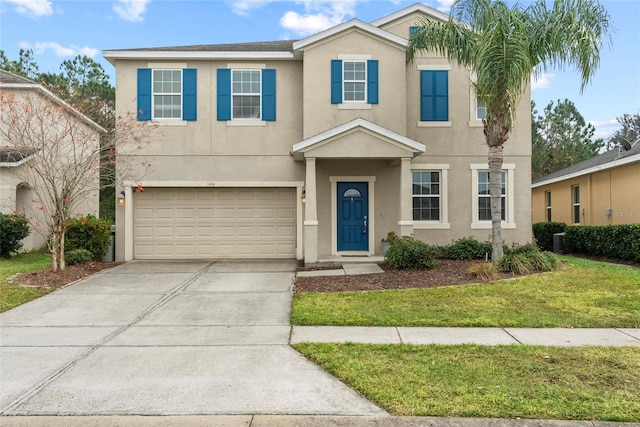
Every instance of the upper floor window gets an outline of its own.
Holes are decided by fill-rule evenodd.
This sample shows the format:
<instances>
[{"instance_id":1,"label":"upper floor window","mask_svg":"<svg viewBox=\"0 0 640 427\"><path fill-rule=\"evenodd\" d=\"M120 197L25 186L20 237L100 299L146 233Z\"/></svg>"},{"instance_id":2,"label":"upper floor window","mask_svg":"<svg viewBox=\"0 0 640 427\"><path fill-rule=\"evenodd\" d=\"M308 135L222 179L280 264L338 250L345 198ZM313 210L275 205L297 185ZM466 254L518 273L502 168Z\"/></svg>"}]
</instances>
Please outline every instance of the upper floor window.
<instances>
[{"instance_id":1,"label":"upper floor window","mask_svg":"<svg viewBox=\"0 0 640 427\"><path fill-rule=\"evenodd\" d=\"M232 119L261 119L261 70L232 70Z\"/></svg>"},{"instance_id":2,"label":"upper floor window","mask_svg":"<svg viewBox=\"0 0 640 427\"><path fill-rule=\"evenodd\" d=\"M448 110L449 106L448 99L448 70L420 70L420 120L424 122L435 121L447 122L449 119Z\"/></svg>"},{"instance_id":3,"label":"upper floor window","mask_svg":"<svg viewBox=\"0 0 640 427\"><path fill-rule=\"evenodd\" d=\"M197 69L191 68L180 68L162 69L140 68L137 72L137 120L174 119L192 121L197 119Z\"/></svg>"},{"instance_id":4,"label":"upper floor window","mask_svg":"<svg viewBox=\"0 0 640 427\"><path fill-rule=\"evenodd\" d=\"M476 96L476 109L475 117L476 115L476 120L482 120L486 118L487 114L487 110L486 105L480 102Z\"/></svg>"},{"instance_id":5,"label":"upper floor window","mask_svg":"<svg viewBox=\"0 0 640 427\"><path fill-rule=\"evenodd\" d=\"M219 68L217 72L217 120L222 121L241 120L252 121L276 121L276 69L241 69Z\"/></svg>"},{"instance_id":6,"label":"upper floor window","mask_svg":"<svg viewBox=\"0 0 640 427\"><path fill-rule=\"evenodd\" d=\"M343 101L348 102L352 101L359 102L366 102L366 61L343 61Z\"/></svg>"},{"instance_id":7,"label":"upper floor window","mask_svg":"<svg viewBox=\"0 0 640 427\"><path fill-rule=\"evenodd\" d=\"M182 70L178 69L154 69L152 74L153 78L153 118L182 118Z\"/></svg>"},{"instance_id":8,"label":"upper floor window","mask_svg":"<svg viewBox=\"0 0 640 427\"><path fill-rule=\"evenodd\" d=\"M337 59L331 61L331 104L338 104L348 103L357 104L378 104L378 60L354 59Z\"/></svg>"}]
</instances>

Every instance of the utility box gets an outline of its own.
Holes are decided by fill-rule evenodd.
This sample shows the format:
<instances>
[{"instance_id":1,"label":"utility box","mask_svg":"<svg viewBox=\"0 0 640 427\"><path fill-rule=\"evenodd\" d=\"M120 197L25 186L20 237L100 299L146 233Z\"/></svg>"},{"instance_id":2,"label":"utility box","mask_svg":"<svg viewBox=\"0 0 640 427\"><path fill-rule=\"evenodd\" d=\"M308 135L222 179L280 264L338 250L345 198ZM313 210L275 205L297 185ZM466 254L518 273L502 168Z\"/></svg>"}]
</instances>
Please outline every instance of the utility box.
<instances>
[{"instance_id":1,"label":"utility box","mask_svg":"<svg viewBox=\"0 0 640 427\"><path fill-rule=\"evenodd\" d=\"M557 234L553 234L553 252L558 253L564 253L564 241L565 233L555 233Z\"/></svg>"}]
</instances>

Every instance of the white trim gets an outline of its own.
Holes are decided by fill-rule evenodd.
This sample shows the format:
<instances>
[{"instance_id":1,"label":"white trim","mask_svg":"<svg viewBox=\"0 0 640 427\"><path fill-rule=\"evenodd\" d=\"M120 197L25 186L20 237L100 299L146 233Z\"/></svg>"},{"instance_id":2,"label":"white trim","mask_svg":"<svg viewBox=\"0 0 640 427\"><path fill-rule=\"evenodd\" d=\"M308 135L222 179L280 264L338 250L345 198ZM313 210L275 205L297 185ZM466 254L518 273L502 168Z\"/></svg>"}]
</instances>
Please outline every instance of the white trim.
<instances>
[{"instance_id":1,"label":"white trim","mask_svg":"<svg viewBox=\"0 0 640 427\"><path fill-rule=\"evenodd\" d=\"M267 64L248 63L227 63L226 67L230 69L265 69Z\"/></svg>"},{"instance_id":2,"label":"white trim","mask_svg":"<svg viewBox=\"0 0 640 427\"><path fill-rule=\"evenodd\" d=\"M304 232L303 227L303 205L302 200L303 186L299 184L296 188L296 260L304 260L303 247L303 236Z\"/></svg>"},{"instance_id":3,"label":"white trim","mask_svg":"<svg viewBox=\"0 0 640 427\"><path fill-rule=\"evenodd\" d=\"M183 69L187 66L180 68L175 67L157 68L151 68L151 121L170 125L172 123L183 122L184 106L184 90L183 88L184 84ZM155 85L155 70L162 71L178 71L180 74L180 89L179 93L175 92L160 92L156 93L154 89ZM155 117L155 101L156 95L161 96L180 96L180 102L179 106L180 110L180 117Z\"/></svg>"},{"instance_id":4,"label":"white trim","mask_svg":"<svg viewBox=\"0 0 640 427\"><path fill-rule=\"evenodd\" d=\"M610 169L632 163L640 161L640 154L630 156L609 162L571 173L554 178L552 178L532 184L531 188L534 188L563 181L576 178L585 175Z\"/></svg>"},{"instance_id":5,"label":"white trim","mask_svg":"<svg viewBox=\"0 0 640 427\"><path fill-rule=\"evenodd\" d=\"M506 207L507 211L506 220L501 223L503 229L516 229L515 216L515 173L516 165L512 163L503 163L502 170L506 172ZM488 163L470 163L472 183L472 204L471 202L472 210L471 214L472 218L471 229L492 229L492 221L478 221L478 170L489 170Z\"/></svg>"},{"instance_id":6,"label":"white trim","mask_svg":"<svg viewBox=\"0 0 640 427\"><path fill-rule=\"evenodd\" d=\"M368 232L369 236L368 251L362 251L363 254L374 255L375 249L375 241L374 237L375 233L374 208L375 205L374 200L374 185L376 180L376 176L330 176L329 179L331 186L331 255L336 256L344 254L348 254L348 251L344 252L342 251L338 252L337 247L337 182L368 182L368 196L369 200L368 207Z\"/></svg>"},{"instance_id":7,"label":"white trim","mask_svg":"<svg viewBox=\"0 0 640 427\"><path fill-rule=\"evenodd\" d=\"M307 149L326 140L358 127L362 127L380 135L393 140L405 146L413 152L424 153L426 149L425 145L397 133L361 118L358 118L306 139L293 145L292 150L294 154L299 152L302 153Z\"/></svg>"},{"instance_id":8,"label":"white trim","mask_svg":"<svg viewBox=\"0 0 640 427\"><path fill-rule=\"evenodd\" d=\"M428 16L441 21L445 22L449 20L449 15L448 15L430 7L423 4L417 3L386 16L378 19L372 22L371 21L371 25L378 27L398 19L415 12L420 12Z\"/></svg>"},{"instance_id":9,"label":"white trim","mask_svg":"<svg viewBox=\"0 0 640 427\"><path fill-rule=\"evenodd\" d=\"M157 69L182 69L187 68L187 63L169 63L159 62L157 63L148 63L147 66L148 68Z\"/></svg>"},{"instance_id":10,"label":"white trim","mask_svg":"<svg viewBox=\"0 0 640 427\"><path fill-rule=\"evenodd\" d=\"M102 56L111 63L115 65L113 61L120 59L153 59L176 60L198 60L233 59L237 60L244 59L250 60L257 59L270 59L275 60L294 59L294 54L290 52L274 51L276 52L239 52L209 51L204 52L200 51L160 51L128 50L114 51L104 50Z\"/></svg>"},{"instance_id":11,"label":"white trim","mask_svg":"<svg viewBox=\"0 0 640 427\"><path fill-rule=\"evenodd\" d=\"M368 54L338 54L338 59L345 61L363 61L372 59L372 55Z\"/></svg>"},{"instance_id":12,"label":"white trim","mask_svg":"<svg viewBox=\"0 0 640 427\"><path fill-rule=\"evenodd\" d=\"M418 122L417 123L417 127L427 128L434 127L452 127L452 121L420 121Z\"/></svg>"},{"instance_id":13,"label":"white trim","mask_svg":"<svg viewBox=\"0 0 640 427\"><path fill-rule=\"evenodd\" d=\"M364 101L345 101L344 103L338 104L338 109L341 110L371 110L372 108L372 104L367 103Z\"/></svg>"},{"instance_id":14,"label":"white trim","mask_svg":"<svg viewBox=\"0 0 640 427\"><path fill-rule=\"evenodd\" d=\"M125 232L125 253L124 258L125 262L130 261L134 259L134 223L133 196L132 187L135 185L125 186L125 222L124 226Z\"/></svg>"},{"instance_id":15,"label":"white trim","mask_svg":"<svg viewBox=\"0 0 640 427\"><path fill-rule=\"evenodd\" d=\"M17 162L0 162L0 167L17 167L25 163L35 156L35 153L23 158Z\"/></svg>"},{"instance_id":16,"label":"white trim","mask_svg":"<svg viewBox=\"0 0 640 427\"><path fill-rule=\"evenodd\" d=\"M448 71L452 70L452 66L449 64L421 64L417 65L417 70L420 71L425 71L434 70L436 71L441 70Z\"/></svg>"},{"instance_id":17,"label":"white trim","mask_svg":"<svg viewBox=\"0 0 640 427\"><path fill-rule=\"evenodd\" d=\"M237 118L227 121L226 125L229 127L255 127L266 126L266 121L261 120L257 119L246 119Z\"/></svg>"},{"instance_id":18,"label":"white trim","mask_svg":"<svg viewBox=\"0 0 640 427\"><path fill-rule=\"evenodd\" d=\"M305 186L303 181L176 181L171 180L169 181L143 181L140 183L144 188L149 187L233 187L301 187ZM127 181L123 184L128 187L134 187L138 185L138 182Z\"/></svg>"},{"instance_id":19,"label":"white trim","mask_svg":"<svg viewBox=\"0 0 640 427\"><path fill-rule=\"evenodd\" d=\"M369 33L396 44L404 48L406 48L408 44L408 40L383 30L375 26L363 22L357 19L353 19L343 23L293 43L293 50L299 50L344 31L356 28Z\"/></svg>"},{"instance_id":20,"label":"white trim","mask_svg":"<svg viewBox=\"0 0 640 427\"><path fill-rule=\"evenodd\" d=\"M450 229L450 225L448 215L448 172L450 168L450 164L442 164L426 163L428 164L411 163L411 170L433 170L440 171L441 178L440 187L440 203L441 201L440 221L413 221L414 229Z\"/></svg>"}]
</instances>

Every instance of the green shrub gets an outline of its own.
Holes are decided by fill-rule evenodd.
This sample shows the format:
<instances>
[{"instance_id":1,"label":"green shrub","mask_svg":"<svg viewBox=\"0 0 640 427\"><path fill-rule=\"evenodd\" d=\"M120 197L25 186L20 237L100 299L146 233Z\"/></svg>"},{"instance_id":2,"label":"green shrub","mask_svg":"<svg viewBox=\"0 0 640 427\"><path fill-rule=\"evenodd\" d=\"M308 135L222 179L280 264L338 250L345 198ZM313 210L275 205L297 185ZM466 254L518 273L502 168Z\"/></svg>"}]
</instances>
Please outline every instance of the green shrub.
<instances>
[{"instance_id":1,"label":"green shrub","mask_svg":"<svg viewBox=\"0 0 640 427\"><path fill-rule=\"evenodd\" d=\"M557 259L553 253L540 251L533 245L528 244L510 248L508 252L502 258L499 263L499 267L502 271L514 274L528 274L554 270L557 266Z\"/></svg>"},{"instance_id":2,"label":"green shrub","mask_svg":"<svg viewBox=\"0 0 640 427\"><path fill-rule=\"evenodd\" d=\"M65 260L67 265L83 264L88 262L93 259L93 254L89 251L85 249L75 249L65 253Z\"/></svg>"},{"instance_id":3,"label":"green shrub","mask_svg":"<svg viewBox=\"0 0 640 427\"><path fill-rule=\"evenodd\" d=\"M526 254L534 252L538 252L541 250L535 245L530 243L522 244L514 243L510 246L504 246L504 254L520 254L524 253Z\"/></svg>"},{"instance_id":4,"label":"green shrub","mask_svg":"<svg viewBox=\"0 0 640 427\"><path fill-rule=\"evenodd\" d=\"M65 236L65 251L72 251L78 249L87 249L92 255L92 259L99 261L103 259L107 251L110 244L110 234L111 224L109 221L100 219L92 215L87 215L86 217L71 219L68 224Z\"/></svg>"},{"instance_id":5,"label":"green shrub","mask_svg":"<svg viewBox=\"0 0 640 427\"><path fill-rule=\"evenodd\" d=\"M567 228L564 240L565 250L569 252L600 256L610 257L623 260L640 261L640 224L627 224L623 225L593 226L571 226Z\"/></svg>"},{"instance_id":6,"label":"green shrub","mask_svg":"<svg viewBox=\"0 0 640 427\"><path fill-rule=\"evenodd\" d=\"M491 257L492 247L490 242L480 242L472 237L457 239L452 244L441 247L443 257L445 258L459 260L484 259L488 256Z\"/></svg>"},{"instance_id":7,"label":"green shrub","mask_svg":"<svg viewBox=\"0 0 640 427\"><path fill-rule=\"evenodd\" d=\"M394 240L386 254L387 261L392 268L401 270L408 269L415 270L424 269L428 269L436 267L437 263L434 258L432 249L428 245L423 242L407 236L403 236Z\"/></svg>"},{"instance_id":8,"label":"green shrub","mask_svg":"<svg viewBox=\"0 0 640 427\"><path fill-rule=\"evenodd\" d=\"M553 250L553 234L562 233L566 231L567 225L561 222L540 222L533 224L532 228L535 240L538 247L544 251L549 251Z\"/></svg>"},{"instance_id":9,"label":"green shrub","mask_svg":"<svg viewBox=\"0 0 640 427\"><path fill-rule=\"evenodd\" d=\"M14 254L21 249L23 245L21 241L29 235L29 225L27 220L23 214L6 214L0 213L0 257L5 258L9 258L13 252Z\"/></svg>"}]
</instances>

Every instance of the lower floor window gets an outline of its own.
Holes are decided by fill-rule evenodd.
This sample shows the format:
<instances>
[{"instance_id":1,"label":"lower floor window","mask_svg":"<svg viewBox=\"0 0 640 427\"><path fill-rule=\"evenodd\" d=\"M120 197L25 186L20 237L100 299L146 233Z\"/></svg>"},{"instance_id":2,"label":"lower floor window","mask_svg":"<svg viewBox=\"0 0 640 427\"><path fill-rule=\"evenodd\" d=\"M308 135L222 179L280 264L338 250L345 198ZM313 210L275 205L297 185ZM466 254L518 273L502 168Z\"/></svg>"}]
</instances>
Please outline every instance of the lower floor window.
<instances>
[{"instance_id":1,"label":"lower floor window","mask_svg":"<svg viewBox=\"0 0 640 427\"><path fill-rule=\"evenodd\" d=\"M413 216L413 221L441 221L441 176L440 171L420 170L415 170L412 172Z\"/></svg>"},{"instance_id":2,"label":"lower floor window","mask_svg":"<svg viewBox=\"0 0 640 427\"><path fill-rule=\"evenodd\" d=\"M489 172L488 164L471 164L472 176L472 228L478 229L491 228L491 219L492 221ZM502 226L508 228L515 228L515 196L514 192L515 184L515 164L508 163L504 163L500 176L501 214Z\"/></svg>"},{"instance_id":3,"label":"lower floor window","mask_svg":"<svg viewBox=\"0 0 640 427\"><path fill-rule=\"evenodd\" d=\"M478 171L478 220L483 221L491 221L491 209L490 190L489 171ZM501 220L506 221L506 175L505 171L501 171Z\"/></svg>"}]
</instances>

